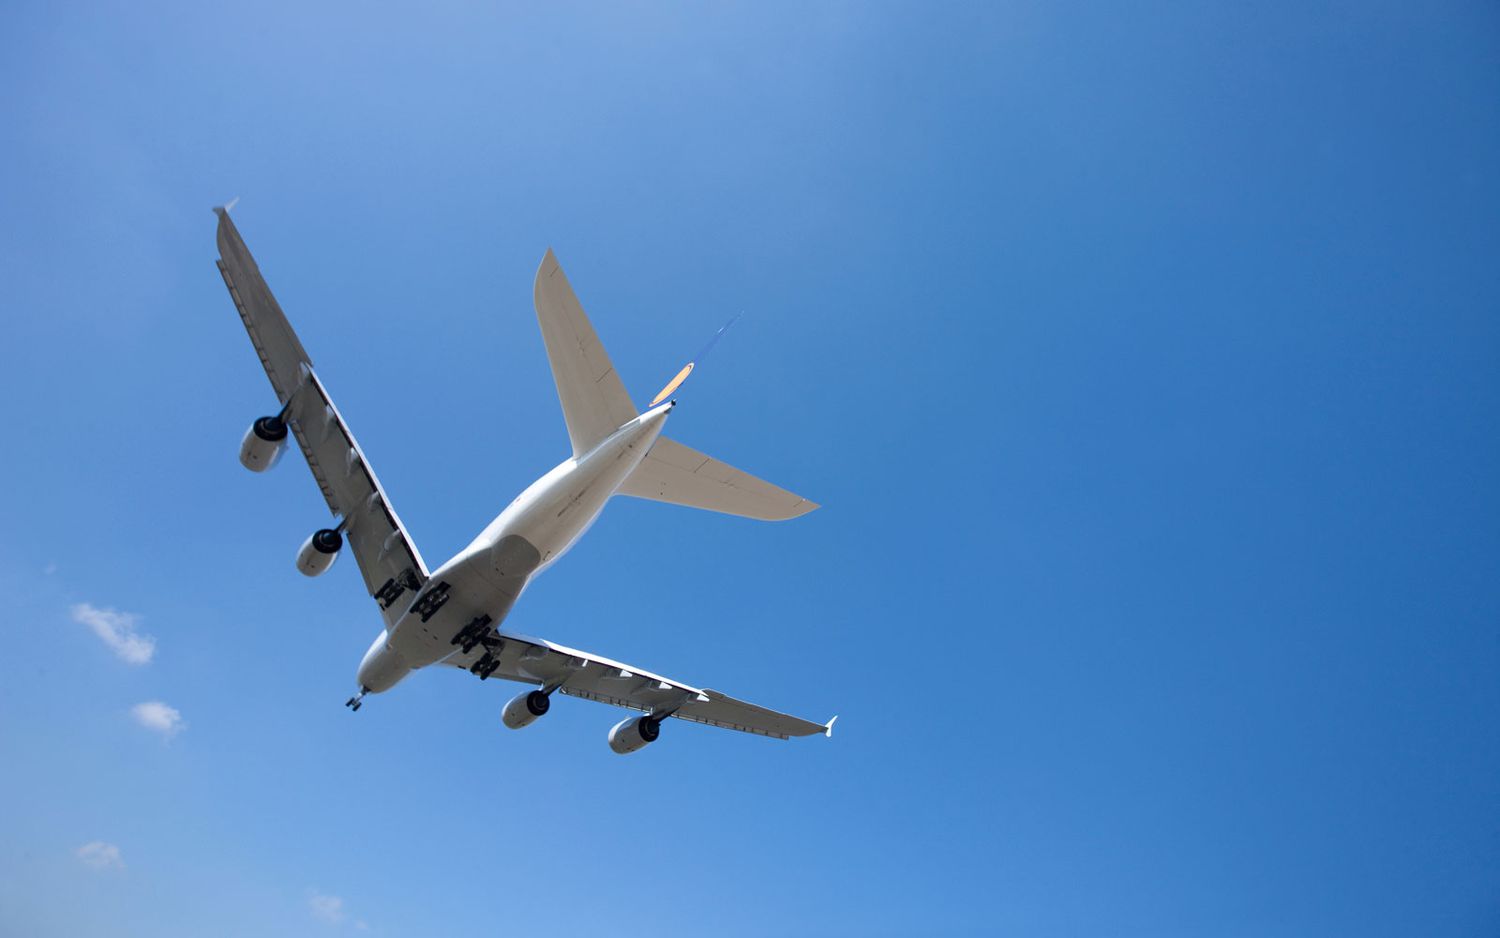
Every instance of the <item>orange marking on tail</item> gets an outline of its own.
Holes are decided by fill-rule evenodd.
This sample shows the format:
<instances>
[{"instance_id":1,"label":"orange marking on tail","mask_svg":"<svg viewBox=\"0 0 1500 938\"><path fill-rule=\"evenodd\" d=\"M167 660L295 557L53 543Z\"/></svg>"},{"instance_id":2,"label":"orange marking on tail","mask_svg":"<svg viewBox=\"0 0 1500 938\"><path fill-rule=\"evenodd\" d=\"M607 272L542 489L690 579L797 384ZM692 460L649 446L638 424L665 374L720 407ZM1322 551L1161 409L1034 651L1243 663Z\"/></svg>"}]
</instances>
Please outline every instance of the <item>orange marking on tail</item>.
<instances>
[{"instance_id":1,"label":"orange marking on tail","mask_svg":"<svg viewBox=\"0 0 1500 938\"><path fill-rule=\"evenodd\" d=\"M686 379L694 368L694 362L689 362L658 394L651 402L650 406L655 407L674 392Z\"/></svg>"}]
</instances>

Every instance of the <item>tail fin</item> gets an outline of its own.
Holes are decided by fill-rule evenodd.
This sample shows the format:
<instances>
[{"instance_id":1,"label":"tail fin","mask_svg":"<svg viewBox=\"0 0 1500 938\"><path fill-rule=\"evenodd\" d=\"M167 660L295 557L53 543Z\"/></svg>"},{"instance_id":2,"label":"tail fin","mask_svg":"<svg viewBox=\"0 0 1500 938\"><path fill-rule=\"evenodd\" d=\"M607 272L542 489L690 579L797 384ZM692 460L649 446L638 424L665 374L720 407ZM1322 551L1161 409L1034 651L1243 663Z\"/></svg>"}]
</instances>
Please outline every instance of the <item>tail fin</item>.
<instances>
[{"instance_id":1,"label":"tail fin","mask_svg":"<svg viewBox=\"0 0 1500 938\"><path fill-rule=\"evenodd\" d=\"M762 520L785 520L805 514L820 506L814 503L665 437L658 437L648 455L617 490L621 494Z\"/></svg>"},{"instance_id":2,"label":"tail fin","mask_svg":"<svg viewBox=\"0 0 1500 938\"><path fill-rule=\"evenodd\" d=\"M582 455L623 425L636 417L637 412L611 362L553 253L549 247L537 273L534 289L535 307L575 456Z\"/></svg>"}]
</instances>

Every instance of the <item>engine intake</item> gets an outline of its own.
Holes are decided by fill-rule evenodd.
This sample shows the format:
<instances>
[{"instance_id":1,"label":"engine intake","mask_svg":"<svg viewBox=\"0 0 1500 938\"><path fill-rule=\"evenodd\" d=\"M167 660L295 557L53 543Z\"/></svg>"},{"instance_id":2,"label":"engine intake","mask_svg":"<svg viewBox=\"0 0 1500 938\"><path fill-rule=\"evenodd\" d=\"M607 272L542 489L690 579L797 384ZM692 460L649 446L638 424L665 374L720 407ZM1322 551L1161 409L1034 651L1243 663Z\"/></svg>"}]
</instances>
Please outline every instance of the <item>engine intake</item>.
<instances>
[{"instance_id":1,"label":"engine intake","mask_svg":"<svg viewBox=\"0 0 1500 938\"><path fill-rule=\"evenodd\" d=\"M288 431L286 424L280 417L268 416L257 419L246 433L243 439L239 456L240 461L244 467L254 472L264 472L273 466L278 460L285 447Z\"/></svg>"},{"instance_id":2,"label":"engine intake","mask_svg":"<svg viewBox=\"0 0 1500 938\"><path fill-rule=\"evenodd\" d=\"M508 728L519 729L529 725L541 716L547 713L550 708L550 699L548 695L539 690L533 690L517 696L507 703L502 713L502 720Z\"/></svg>"},{"instance_id":3,"label":"engine intake","mask_svg":"<svg viewBox=\"0 0 1500 938\"><path fill-rule=\"evenodd\" d=\"M315 577L324 573L333 565L343 544L343 538L337 530L329 529L319 529L304 542L299 550L296 561L297 569L306 576Z\"/></svg>"},{"instance_id":4,"label":"engine intake","mask_svg":"<svg viewBox=\"0 0 1500 938\"><path fill-rule=\"evenodd\" d=\"M628 754L636 751L655 741L660 736L660 721L647 716L624 719L610 730L608 737L609 746L617 754Z\"/></svg>"}]
</instances>

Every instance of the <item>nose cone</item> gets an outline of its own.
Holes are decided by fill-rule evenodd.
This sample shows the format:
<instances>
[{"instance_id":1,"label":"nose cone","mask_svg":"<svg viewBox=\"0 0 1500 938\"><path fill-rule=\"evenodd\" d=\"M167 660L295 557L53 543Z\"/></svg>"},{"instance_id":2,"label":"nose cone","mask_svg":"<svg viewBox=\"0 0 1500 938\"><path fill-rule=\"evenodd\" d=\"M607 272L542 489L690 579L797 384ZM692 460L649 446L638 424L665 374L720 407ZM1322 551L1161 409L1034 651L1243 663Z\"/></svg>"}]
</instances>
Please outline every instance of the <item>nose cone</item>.
<instances>
[{"instance_id":1,"label":"nose cone","mask_svg":"<svg viewBox=\"0 0 1500 938\"><path fill-rule=\"evenodd\" d=\"M385 633L381 633L370 647L360 665L357 674L357 680L361 686L376 694L390 689L409 673L410 668L398 653L388 646Z\"/></svg>"}]
</instances>

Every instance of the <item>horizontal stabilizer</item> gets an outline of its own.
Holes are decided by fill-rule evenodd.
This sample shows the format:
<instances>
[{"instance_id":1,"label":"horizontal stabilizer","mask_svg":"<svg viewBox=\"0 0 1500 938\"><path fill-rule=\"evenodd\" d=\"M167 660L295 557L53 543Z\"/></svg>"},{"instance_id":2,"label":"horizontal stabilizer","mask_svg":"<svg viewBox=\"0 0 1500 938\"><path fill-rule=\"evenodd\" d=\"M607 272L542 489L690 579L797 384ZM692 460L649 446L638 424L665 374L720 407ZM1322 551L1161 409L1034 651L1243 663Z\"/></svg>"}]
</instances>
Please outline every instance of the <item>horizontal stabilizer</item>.
<instances>
[{"instance_id":1,"label":"horizontal stabilizer","mask_svg":"<svg viewBox=\"0 0 1500 938\"><path fill-rule=\"evenodd\" d=\"M785 520L807 514L819 505L665 437L658 437L647 456L617 490L621 494L762 520Z\"/></svg>"}]
</instances>

